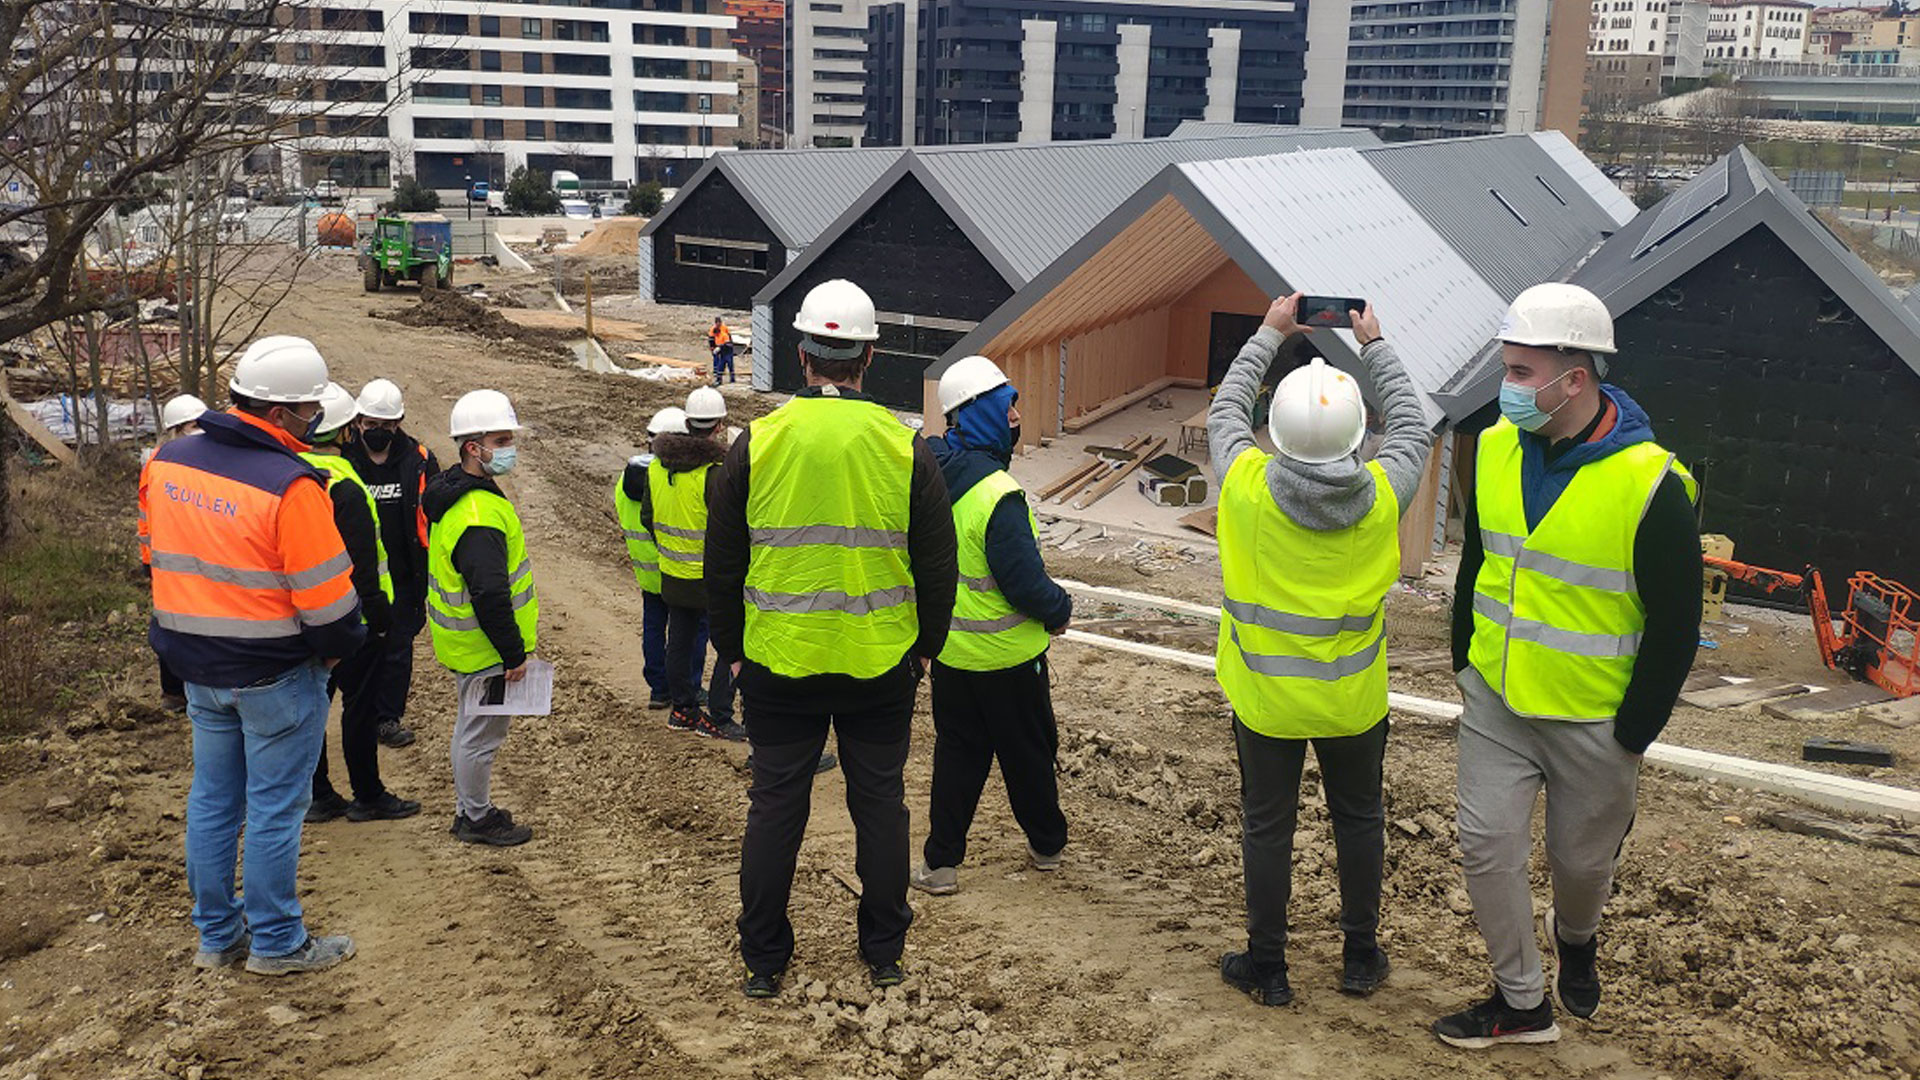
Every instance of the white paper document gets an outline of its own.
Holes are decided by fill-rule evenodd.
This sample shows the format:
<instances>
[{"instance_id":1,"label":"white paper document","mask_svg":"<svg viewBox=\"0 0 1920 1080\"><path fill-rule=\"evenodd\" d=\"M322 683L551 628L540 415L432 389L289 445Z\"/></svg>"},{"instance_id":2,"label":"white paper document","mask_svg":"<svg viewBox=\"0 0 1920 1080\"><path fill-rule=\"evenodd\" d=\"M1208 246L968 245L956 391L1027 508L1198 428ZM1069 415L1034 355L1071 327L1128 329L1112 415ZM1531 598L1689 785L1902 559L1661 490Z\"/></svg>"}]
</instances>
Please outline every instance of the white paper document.
<instances>
[{"instance_id":1,"label":"white paper document","mask_svg":"<svg viewBox=\"0 0 1920 1080\"><path fill-rule=\"evenodd\" d=\"M468 715L545 716L551 713L553 684L555 667L552 663L536 658L528 658L525 678L515 682L505 681L498 666L480 673L466 683L462 705Z\"/></svg>"}]
</instances>

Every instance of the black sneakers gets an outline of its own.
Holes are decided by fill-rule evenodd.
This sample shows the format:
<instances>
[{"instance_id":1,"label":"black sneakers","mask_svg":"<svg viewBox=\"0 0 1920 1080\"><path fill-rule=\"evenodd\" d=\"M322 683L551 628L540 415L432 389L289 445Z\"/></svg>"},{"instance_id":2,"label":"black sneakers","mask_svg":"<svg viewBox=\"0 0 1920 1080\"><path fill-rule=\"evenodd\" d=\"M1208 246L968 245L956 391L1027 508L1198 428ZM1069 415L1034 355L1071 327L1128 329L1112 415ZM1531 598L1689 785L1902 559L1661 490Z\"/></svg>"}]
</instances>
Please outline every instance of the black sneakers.
<instances>
[{"instance_id":1,"label":"black sneakers","mask_svg":"<svg viewBox=\"0 0 1920 1080\"><path fill-rule=\"evenodd\" d=\"M867 961L871 984L874 988L879 989L901 985L906 979L901 963L896 959L887 961Z\"/></svg>"},{"instance_id":2,"label":"black sneakers","mask_svg":"<svg viewBox=\"0 0 1920 1080\"><path fill-rule=\"evenodd\" d=\"M755 974L749 971L744 984L744 994L749 999L768 999L777 996L780 990L781 972L776 972L765 974Z\"/></svg>"},{"instance_id":3,"label":"black sneakers","mask_svg":"<svg viewBox=\"0 0 1920 1080\"><path fill-rule=\"evenodd\" d=\"M523 844L532 839L533 831L530 826L514 824L509 811L496 807L490 810L477 821L468 820L463 814L457 815L450 832L463 842L505 847Z\"/></svg>"},{"instance_id":4,"label":"black sneakers","mask_svg":"<svg viewBox=\"0 0 1920 1080\"><path fill-rule=\"evenodd\" d=\"M1557 1042L1561 1034L1555 1021L1551 1002L1545 999L1533 1010L1520 1010L1509 1006L1497 987L1489 999L1457 1013L1442 1017L1432 1025L1432 1032L1447 1045L1469 1049L1484 1049L1505 1044L1539 1044Z\"/></svg>"},{"instance_id":5,"label":"black sneakers","mask_svg":"<svg viewBox=\"0 0 1920 1080\"><path fill-rule=\"evenodd\" d=\"M1343 953L1343 971L1340 986L1342 992L1350 995L1365 996L1372 994L1386 979L1391 969L1388 957L1382 949L1375 946L1369 949L1350 951Z\"/></svg>"},{"instance_id":6,"label":"black sneakers","mask_svg":"<svg viewBox=\"0 0 1920 1080\"><path fill-rule=\"evenodd\" d=\"M416 740L416 734L397 720L384 720L378 725L377 738L380 743L390 748L402 748L412 745Z\"/></svg>"},{"instance_id":7,"label":"black sneakers","mask_svg":"<svg viewBox=\"0 0 1920 1080\"><path fill-rule=\"evenodd\" d=\"M649 710L669 709L672 704L670 697L662 695L660 696L650 696L648 704Z\"/></svg>"},{"instance_id":8,"label":"black sneakers","mask_svg":"<svg viewBox=\"0 0 1920 1080\"><path fill-rule=\"evenodd\" d=\"M1546 930L1555 947L1558 961L1554 986L1560 1004L1569 1014L1582 1019L1589 1019L1596 1013L1601 997L1601 987L1596 968L1598 941L1597 935L1584 945L1572 945L1561 939L1557 932L1557 921L1553 910L1549 909L1546 916Z\"/></svg>"},{"instance_id":9,"label":"black sneakers","mask_svg":"<svg viewBox=\"0 0 1920 1080\"><path fill-rule=\"evenodd\" d=\"M668 715L667 726L670 731L681 732L692 732L698 730L698 726L704 719L697 708L688 710L677 707L673 707Z\"/></svg>"},{"instance_id":10,"label":"black sneakers","mask_svg":"<svg viewBox=\"0 0 1920 1080\"><path fill-rule=\"evenodd\" d=\"M1225 983L1249 994L1257 1003L1268 1006L1283 1006L1289 1004L1293 998L1284 962L1270 965L1257 965L1246 951L1225 954L1220 961L1220 974Z\"/></svg>"},{"instance_id":11,"label":"black sneakers","mask_svg":"<svg viewBox=\"0 0 1920 1080\"><path fill-rule=\"evenodd\" d=\"M746 729L741 724L731 721L717 722L702 714L696 714L694 733L700 737L717 739L734 742L744 742L748 740Z\"/></svg>"},{"instance_id":12,"label":"black sneakers","mask_svg":"<svg viewBox=\"0 0 1920 1080\"><path fill-rule=\"evenodd\" d=\"M380 797L370 802L363 802L356 799L347 805L345 813L349 821L360 822L383 820L398 820L412 817L421 811L421 802L399 797L390 792L383 792Z\"/></svg>"},{"instance_id":13,"label":"black sneakers","mask_svg":"<svg viewBox=\"0 0 1920 1080\"><path fill-rule=\"evenodd\" d=\"M350 804L347 799L335 793L330 793L326 796L316 797L312 800L304 818L305 824L318 824L335 820L347 814Z\"/></svg>"}]
</instances>

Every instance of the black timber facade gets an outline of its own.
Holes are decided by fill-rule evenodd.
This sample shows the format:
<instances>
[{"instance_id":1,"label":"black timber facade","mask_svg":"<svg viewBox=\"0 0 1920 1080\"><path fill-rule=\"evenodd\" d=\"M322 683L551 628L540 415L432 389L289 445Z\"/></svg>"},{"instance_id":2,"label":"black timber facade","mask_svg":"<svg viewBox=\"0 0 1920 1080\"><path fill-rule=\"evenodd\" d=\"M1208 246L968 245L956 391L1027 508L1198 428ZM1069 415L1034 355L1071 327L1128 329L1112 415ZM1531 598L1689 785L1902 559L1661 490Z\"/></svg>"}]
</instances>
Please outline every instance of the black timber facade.
<instances>
[{"instance_id":1,"label":"black timber facade","mask_svg":"<svg viewBox=\"0 0 1920 1080\"><path fill-rule=\"evenodd\" d=\"M732 183L725 171L715 168L651 237L655 299L661 302L698 304L736 311L750 310L753 296L785 268L788 254L781 240Z\"/></svg>"}]
</instances>

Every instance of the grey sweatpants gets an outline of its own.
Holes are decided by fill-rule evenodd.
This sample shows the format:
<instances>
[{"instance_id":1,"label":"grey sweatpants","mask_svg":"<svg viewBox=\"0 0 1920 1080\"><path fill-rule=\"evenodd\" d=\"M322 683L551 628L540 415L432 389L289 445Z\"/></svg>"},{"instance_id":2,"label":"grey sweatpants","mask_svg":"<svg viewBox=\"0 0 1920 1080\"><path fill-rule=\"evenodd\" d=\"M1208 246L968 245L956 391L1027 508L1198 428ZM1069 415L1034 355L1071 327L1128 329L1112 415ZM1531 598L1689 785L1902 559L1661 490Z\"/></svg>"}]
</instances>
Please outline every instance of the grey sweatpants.
<instances>
[{"instance_id":1,"label":"grey sweatpants","mask_svg":"<svg viewBox=\"0 0 1920 1080\"><path fill-rule=\"evenodd\" d=\"M1466 883L1497 983L1511 1007L1531 1010L1543 1000L1545 983L1534 927L1529 876L1533 807L1543 787L1546 793L1546 841L1555 915L1561 938L1582 945L1595 935L1610 890L1615 864L1634 817L1639 760L1613 740L1613 721L1578 723L1533 720L1514 715L1471 666L1459 676L1465 702L1458 735L1458 825Z\"/></svg>"},{"instance_id":2,"label":"grey sweatpants","mask_svg":"<svg viewBox=\"0 0 1920 1080\"><path fill-rule=\"evenodd\" d=\"M465 705L468 687L472 680L486 676L463 674L456 676L457 694L457 714L451 742L451 761L459 813L477 823L492 807L490 792L491 773L494 757L508 734L510 717L502 715L468 715Z\"/></svg>"}]
</instances>

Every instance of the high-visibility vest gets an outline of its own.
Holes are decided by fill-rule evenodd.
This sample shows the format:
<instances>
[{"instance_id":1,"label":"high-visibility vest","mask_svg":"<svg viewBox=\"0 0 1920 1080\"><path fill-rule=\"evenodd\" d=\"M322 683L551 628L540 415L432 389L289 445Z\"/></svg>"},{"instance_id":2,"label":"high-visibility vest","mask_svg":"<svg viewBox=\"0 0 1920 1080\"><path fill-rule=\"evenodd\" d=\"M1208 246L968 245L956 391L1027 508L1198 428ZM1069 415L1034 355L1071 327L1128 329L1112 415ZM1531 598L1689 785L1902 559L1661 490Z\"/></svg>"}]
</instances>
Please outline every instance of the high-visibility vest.
<instances>
[{"instance_id":1,"label":"high-visibility vest","mask_svg":"<svg viewBox=\"0 0 1920 1080\"><path fill-rule=\"evenodd\" d=\"M381 535L377 504L358 472L347 459L337 454L306 452L299 456L328 473L329 492L336 484L345 483L360 492L367 506L376 543L379 586L389 603L395 598L384 541Z\"/></svg>"},{"instance_id":2,"label":"high-visibility vest","mask_svg":"<svg viewBox=\"0 0 1920 1080\"><path fill-rule=\"evenodd\" d=\"M1006 496L1023 494L1019 484L1006 470L998 470L981 479L953 504L958 556L958 587L949 634L938 658L944 665L969 671L993 671L1020 665L1042 654L1049 644L1044 624L1012 607L992 577L985 550L987 527L996 508ZM1037 524L1023 497L1029 528L1037 538Z\"/></svg>"},{"instance_id":3,"label":"high-visibility vest","mask_svg":"<svg viewBox=\"0 0 1920 1080\"><path fill-rule=\"evenodd\" d=\"M657 457L648 467L649 492L652 508L653 540L660 558L660 571L663 575L685 580L700 580L703 576L708 511L705 496L707 474L713 463L707 463L683 472L670 472Z\"/></svg>"},{"instance_id":4,"label":"high-visibility vest","mask_svg":"<svg viewBox=\"0 0 1920 1080\"><path fill-rule=\"evenodd\" d=\"M476 489L465 492L431 529L428 553L428 617L436 657L455 673L473 673L503 662L479 624L464 580L453 565L452 554L465 530L477 526L496 529L505 536L510 596L524 651L532 654L537 644L538 599L519 517L511 502L494 492Z\"/></svg>"},{"instance_id":5,"label":"high-visibility vest","mask_svg":"<svg viewBox=\"0 0 1920 1080\"><path fill-rule=\"evenodd\" d=\"M155 625L164 633L260 645L265 653L301 639L303 627L328 625L350 616L359 600L350 582L351 563L330 517L290 523L282 507L287 491L301 478L319 481L314 469L293 453L234 446L205 436L171 441L159 449L143 471ZM262 421L237 415L231 423L266 427ZM290 524L299 532L282 535Z\"/></svg>"},{"instance_id":6,"label":"high-visibility vest","mask_svg":"<svg viewBox=\"0 0 1920 1080\"><path fill-rule=\"evenodd\" d=\"M723 324L712 332L713 343L715 348L725 347L731 343L731 334L729 328Z\"/></svg>"},{"instance_id":7,"label":"high-visibility vest","mask_svg":"<svg viewBox=\"0 0 1920 1080\"><path fill-rule=\"evenodd\" d=\"M1683 478L1690 499L1696 496L1695 481L1666 449L1647 441L1582 465L1535 529L1528 527L1523 494L1519 429L1503 418L1480 436L1476 472L1476 501L1484 560L1475 581L1470 662L1515 714L1545 720L1598 721L1613 719L1630 681L1646 617L1634 576L1634 542L1645 511L1669 470Z\"/></svg>"},{"instance_id":8,"label":"high-visibility vest","mask_svg":"<svg viewBox=\"0 0 1920 1080\"><path fill-rule=\"evenodd\" d=\"M914 584L908 552L910 491L914 454L913 433L876 402L825 395L795 398L751 425L747 517L751 546L745 586L745 656L787 678L834 672L864 679L876 677L901 662L918 635Z\"/></svg>"},{"instance_id":9,"label":"high-visibility vest","mask_svg":"<svg viewBox=\"0 0 1920 1080\"><path fill-rule=\"evenodd\" d=\"M1366 466L1375 488L1374 504L1358 523L1343 529L1316 532L1293 521L1276 505L1265 477L1272 454L1247 449L1234 460L1221 487L1217 530L1225 596L1216 653L1217 680L1242 723L1257 734L1292 739L1351 736L1368 730L1388 714L1384 596L1399 576L1398 502L1382 467L1375 461Z\"/></svg>"},{"instance_id":10,"label":"high-visibility vest","mask_svg":"<svg viewBox=\"0 0 1920 1080\"><path fill-rule=\"evenodd\" d=\"M642 508L639 501L628 498L624 490L623 477L616 477L614 487L614 504L636 581L646 592L658 594L662 588L660 558L652 534L646 529L642 517Z\"/></svg>"}]
</instances>

